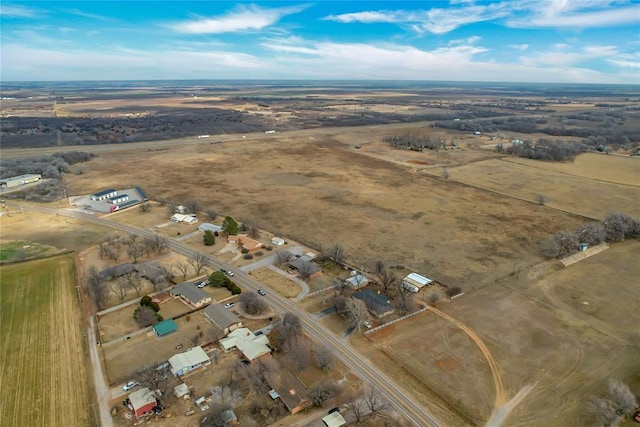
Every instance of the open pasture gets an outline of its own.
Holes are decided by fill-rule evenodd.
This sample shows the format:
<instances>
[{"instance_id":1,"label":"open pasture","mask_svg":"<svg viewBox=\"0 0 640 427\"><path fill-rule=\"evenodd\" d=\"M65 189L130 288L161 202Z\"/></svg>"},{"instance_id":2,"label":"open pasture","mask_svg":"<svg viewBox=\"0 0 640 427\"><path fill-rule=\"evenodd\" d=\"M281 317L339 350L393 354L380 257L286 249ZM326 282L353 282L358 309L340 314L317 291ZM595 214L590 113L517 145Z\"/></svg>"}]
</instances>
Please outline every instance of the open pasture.
<instances>
[{"instance_id":1,"label":"open pasture","mask_svg":"<svg viewBox=\"0 0 640 427\"><path fill-rule=\"evenodd\" d=\"M587 175L590 167L584 165L599 161L605 161L601 168L616 168L615 161L621 163L620 172L611 172L612 179L630 182L633 174L632 167L626 165L627 161L635 162L635 159L602 156L600 159L589 159L583 163L574 164L566 163L559 164L555 163L551 164L539 161L521 161L525 159L493 159L471 163L458 167L449 167L450 179L533 202L536 194L545 194L548 198L547 206L556 208L598 219L602 218L612 211L618 211L634 216L640 216L640 186L625 185L597 180L607 175L607 169ZM564 167L569 172L564 172Z\"/></svg>"},{"instance_id":2,"label":"open pasture","mask_svg":"<svg viewBox=\"0 0 640 427\"><path fill-rule=\"evenodd\" d=\"M109 174L112 186L121 187L124 182L143 182L146 192L177 203L196 196L204 206L215 206L222 215L228 214L240 221L255 221L261 228L314 247L340 241L347 249L351 263L367 268L373 260L382 259L391 265L402 265L429 275L446 284L474 285L508 274L516 262L537 260L537 244L552 233L579 225L583 220L561 212L544 209L507 197L484 192L453 182L417 173L410 167L363 155L352 148L346 150L343 143L311 133L291 138L286 133L262 140L226 142L183 149L169 149L158 152L143 150L103 155L89 162L85 174L69 178L68 186L74 194L90 193ZM145 168L138 167L143 157Z\"/></svg>"},{"instance_id":3,"label":"open pasture","mask_svg":"<svg viewBox=\"0 0 640 427\"><path fill-rule=\"evenodd\" d=\"M52 258L5 266L1 268L2 282L0 289L1 304L0 387L3 396L0 401L1 426L74 426L83 427L91 424L86 365L75 281L74 261L72 256L60 256Z\"/></svg>"}]
</instances>

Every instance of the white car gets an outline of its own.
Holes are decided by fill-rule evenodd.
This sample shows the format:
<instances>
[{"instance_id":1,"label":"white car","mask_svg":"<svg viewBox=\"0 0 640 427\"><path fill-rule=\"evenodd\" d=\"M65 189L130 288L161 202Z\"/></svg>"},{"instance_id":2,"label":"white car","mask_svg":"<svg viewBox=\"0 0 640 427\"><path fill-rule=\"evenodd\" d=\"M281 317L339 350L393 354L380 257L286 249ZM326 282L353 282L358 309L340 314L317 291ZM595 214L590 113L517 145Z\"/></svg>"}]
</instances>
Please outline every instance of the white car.
<instances>
[{"instance_id":1,"label":"white car","mask_svg":"<svg viewBox=\"0 0 640 427\"><path fill-rule=\"evenodd\" d=\"M233 307L234 305L234 303L226 303L224 306L224 308L229 309Z\"/></svg>"},{"instance_id":2,"label":"white car","mask_svg":"<svg viewBox=\"0 0 640 427\"><path fill-rule=\"evenodd\" d=\"M123 391L128 391L132 389L137 386L138 386L138 383L139 382L131 380L133 381L128 381L123 387Z\"/></svg>"},{"instance_id":3,"label":"white car","mask_svg":"<svg viewBox=\"0 0 640 427\"><path fill-rule=\"evenodd\" d=\"M234 275L233 271L229 271L231 270L227 271L227 275L230 276L234 276Z\"/></svg>"},{"instance_id":4,"label":"white car","mask_svg":"<svg viewBox=\"0 0 640 427\"><path fill-rule=\"evenodd\" d=\"M203 287L207 286L207 282L206 281L202 281L197 284L197 288L205 288Z\"/></svg>"}]
</instances>

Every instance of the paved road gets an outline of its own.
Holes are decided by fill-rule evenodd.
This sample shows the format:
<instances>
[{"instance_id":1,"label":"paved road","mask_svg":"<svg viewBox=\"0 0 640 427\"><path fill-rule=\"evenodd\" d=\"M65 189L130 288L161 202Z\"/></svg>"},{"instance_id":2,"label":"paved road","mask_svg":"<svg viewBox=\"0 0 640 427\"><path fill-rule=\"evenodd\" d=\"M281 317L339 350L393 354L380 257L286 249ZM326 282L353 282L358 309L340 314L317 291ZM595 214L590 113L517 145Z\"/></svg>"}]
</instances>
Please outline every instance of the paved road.
<instances>
[{"instance_id":1,"label":"paved road","mask_svg":"<svg viewBox=\"0 0 640 427\"><path fill-rule=\"evenodd\" d=\"M275 293L268 293L266 298L275 311L282 313L290 312L299 317L307 333L322 343L333 349L334 355L362 380L374 386L385 399L395 408L398 413L418 427L434 426L438 427L442 425L423 407L407 396L411 396L391 378L374 367L358 352L349 346L344 337L338 337L319 324L316 316L298 308L293 302L281 297ZM153 237L153 232L84 213L68 210L29 205L23 205L23 209L50 214L56 214L92 222L101 225L146 237ZM260 289L261 285L246 273L240 270L236 270L235 281L245 289L253 291ZM168 238L168 248L187 257L193 257L200 252L183 244L175 239ZM207 257L206 265L215 269L223 268L231 270L232 266L211 257ZM95 370L101 370L101 366L95 366ZM106 416L102 412L101 405L101 417Z\"/></svg>"}]
</instances>

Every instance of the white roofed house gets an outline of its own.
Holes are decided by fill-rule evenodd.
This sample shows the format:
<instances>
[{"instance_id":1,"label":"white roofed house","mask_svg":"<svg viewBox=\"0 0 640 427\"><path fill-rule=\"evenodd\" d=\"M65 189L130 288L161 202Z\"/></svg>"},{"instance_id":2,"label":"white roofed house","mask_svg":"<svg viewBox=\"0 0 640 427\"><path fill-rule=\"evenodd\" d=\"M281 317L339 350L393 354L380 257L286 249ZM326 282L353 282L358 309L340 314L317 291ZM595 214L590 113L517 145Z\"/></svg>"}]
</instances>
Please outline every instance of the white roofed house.
<instances>
[{"instance_id":1,"label":"white roofed house","mask_svg":"<svg viewBox=\"0 0 640 427\"><path fill-rule=\"evenodd\" d=\"M269 341L267 335L261 335L257 336L247 328L238 328L229 333L227 337L220 340L220 344L224 351L227 352L237 349L250 363L253 363L264 357L270 357L271 353L271 350L268 345Z\"/></svg>"},{"instance_id":2,"label":"white roofed house","mask_svg":"<svg viewBox=\"0 0 640 427\"><path fill-rule=\"evenodd\" d=\"M198 346L190 349L183 353L177 354L169 358L170 370L174 376L180 376L192 371L202 366L210 364L210 360L208 356L201 347Z\"/></svg>"},{"instance_id":3,"label":"white roofed house","mask_svg":"<svg viewBox=\"0 0 640 427\"><path fill-rule=\"evenodd\" d=\"M197 222L198 221L195 215L193 214L184 214L176 213L171 217L171 221L173 222L182 223L192 224Z\"/></svg>"}]
</instances>

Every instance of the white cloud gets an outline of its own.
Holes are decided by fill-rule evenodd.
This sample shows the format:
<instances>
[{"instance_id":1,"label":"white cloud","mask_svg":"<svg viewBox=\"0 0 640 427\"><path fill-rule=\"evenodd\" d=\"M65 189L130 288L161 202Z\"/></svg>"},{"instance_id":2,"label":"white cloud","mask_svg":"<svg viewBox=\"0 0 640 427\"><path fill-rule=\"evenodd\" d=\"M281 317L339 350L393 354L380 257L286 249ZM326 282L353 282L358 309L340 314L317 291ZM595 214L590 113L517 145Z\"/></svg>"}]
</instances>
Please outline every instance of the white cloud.
<instances>
[{"instance_id":1,"label":"white cloud","mask_svg":"<svg viewBox=\"0 0 640 427\"><path fill-rule=\"evenodd\" d=\"M35 9L29 8L23 6L9 5L0 4L0 16L7 18L34 18L38 15Z\"/></svg>"},{"instance_id":2,"label":"white cloud","mask_svg":"<svg viewBox=\"0 0 640 427\"><path fill-rule=\"evenodd\" d=\"M617 54L617 46L588 45L579 50L572 50L568 45L556 44L548 51L533 53L525 57L520 57L523 64L535 66L549 65L556 66L569 66L589 60L600 59L606 59Z\"/></svg>"},{"instance_id":3,"label":"white cloud","mask_svg":"<svg viewBox=\"0 0 640 427\"><path fill-rule=\"evenodd\" d=\"M517 44L513 45L509 45L511 48L523 51L527 50L529 47L529 45L527 44Z\"/></svg>"},{"instance_id":4,"label":"white cloud","mask_svg":"<svg viewBox=\"0 0 640 427\"><path fill-rule=\"evenodd\" d=\"M254 5L240 6L233 11L221 16L213 18L208 18L200 17L189 21L170 24L169 27L178 32L196 34L208 34L225 33L252 30L258 30L272 25L277 22L284 16L302 11L307 6L296 6L267 9Z\"/></svg>"},{"instance_id":5,"label":"white cloud","mask_svg":"<svg viewBox=\"0 0 640 427\"><path fill-rule=\"evenodd\" d=\"M447 44L451 46L454 45L461 45L459 44L469 45L474 44L481 40L481 37L477 36L473 36L463 39L458 39L450 40Z\"/></svg>"},{"instance_id":6,"label":"white cloud","mask_svg":"<svg viewBox=\"0 0 640 427\"><path fill-rule=\"evenodd\" d=\"M608 62L618 67L622 68L635 70L636 73L640 72L640 52L635 52L633 53L627 53L613 56L607 59ZM638 75L636 74L636 79L635 83L638 83Z\"/></svg>"},{"instance_id":7,"label":"white cloud","mask_svg":"<svg viewBox=\"0 0 640 427\"><path fill-rule=\"evenodd\" d=\"M640 12L640 5L618 6L616 0L511 0L476 4L472 2L461 1L451 2L452 6L445 8L434 8L427 10L394 10L364 11L328 16L323 19L344 23L392 23L405 25L417 32L428 32L436 34L443 34L469 24L487 21L500 21L511 27L536 28L542 27L565 28L575 28L604 27L637 23Z\"/></svg>"}]
</instances>

